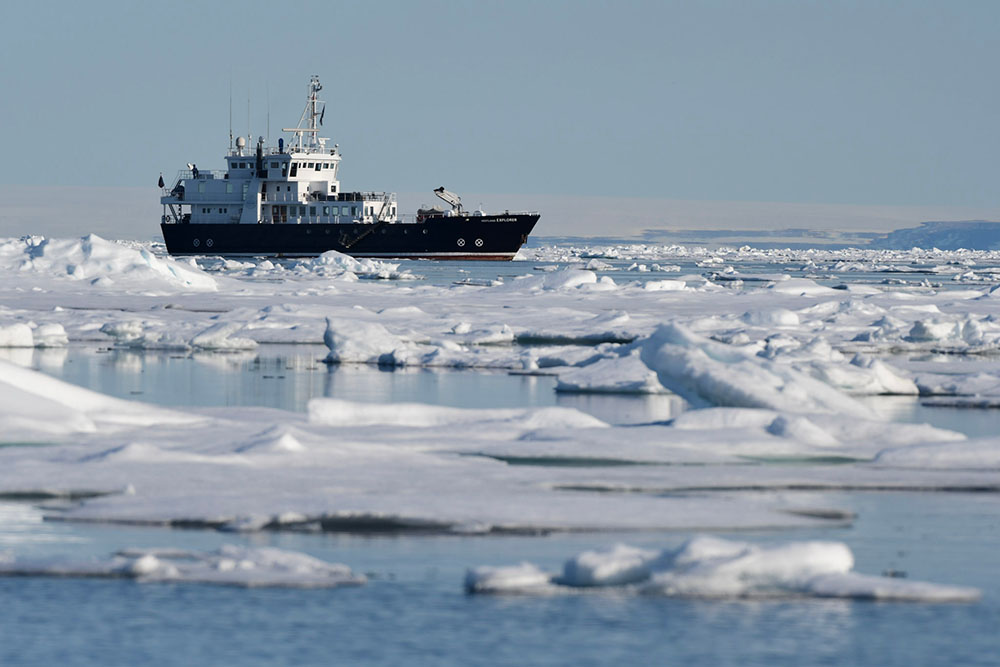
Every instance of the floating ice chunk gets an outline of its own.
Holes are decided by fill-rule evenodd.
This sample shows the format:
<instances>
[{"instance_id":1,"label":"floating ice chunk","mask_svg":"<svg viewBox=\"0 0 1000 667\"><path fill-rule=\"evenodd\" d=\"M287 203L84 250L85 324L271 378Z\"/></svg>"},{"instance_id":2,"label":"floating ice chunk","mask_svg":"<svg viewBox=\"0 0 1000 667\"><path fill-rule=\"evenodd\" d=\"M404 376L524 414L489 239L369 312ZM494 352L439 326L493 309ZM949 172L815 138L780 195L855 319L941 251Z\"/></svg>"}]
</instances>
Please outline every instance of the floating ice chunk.
<instances>
[{"instance_id":1,"label":"floating ice chunk","mask_svg":"<svg viewBox=\"0 0 1000 667\"><path fill-rule=\"evenodd\" d=\"M586 264L585 269L593 271L606 271L614 268L613 265L596 258L593 258Z\"/></svg>"},{"instance_id":2,"label":"floating ice chunk","mask_svg":"<svg viewBox=\"0 0 1000 667\"><path fill-rule=\"evenodd\" d=\"M515 567L474 568L466 574L466 590L471 593L502 593L509 592L549 594L584 587L603 587L630 593L718 599L792 597L828 597L893 601L972 602L982 595L976 589L864 575L853 572L854 557L844 543L811 541L765 546L698 535L676 549L656 552L619 545L608 551L588 551L566 562L562 576L549 575L528 562Z\"/></svg>"},{"instance_id":3,"label":"floating ice chunk","mask_svg":"<svg viewBox=\"0 0 1000 667\"><path fill-rule=\"evenodd\" d=\"M33 333L36 346L44 348L55 347L62 347L68 345L69 340L65 330L61 324L55 323L49 323L38 326Z\"/></svg>"},{"instance_id":4,"label":"floating ice chunk","mask_svg":"<svg viewBox=\"0 0 1000 667\"><path fill-rule=\"evenodd\" d=\"M130 321L116 321L108 322L101 326L100 331L114 338L117 346L141 349L169 349L188 350L190 346L189 342L172 331L147 331L146 327L143 322L132 320Z\"/></svg>"},{"instance_id":5,"label":"floating ice chunk","mask_svg":"<svg viewBox=\"0 0 1000 667\"><path fill-rule=\"evenodd\" d=\"M807 593L817 597L906 602L953 603L976 602L982 595L976 588L942 585L924 582L852 573L820 575L810 581Z\"/></svg>"},{"instance_id":6,"label":"floating ice chunk","mask_svg":"<svg viewBox=\"0 0 1000 667\"><path fill-rule=\"evenodd\" d=\"M348 566L327 562L301 553L273 548L257 548L226 545L213 552L182 551L171 549L134 549L124 550L105 560L82 561L25 559L17 558L0 561L0 576L36 576L128 578L143 582L195 583L252 587L325 588L365 584L364 576L354 575Z\"/></svg>"},{"instance_id":7,"label":"floating ice chunk","mask_svg":"<svg viewBox=\"0 0 1000 667\"><path fill-rule=\"evenodd\" d=\"M1000 397L1000 376L993 373L980 372L961 375L928 373L918 375L915 381L922 396L993 396Z\"/></svg>"},{"instance_id":8,"label":"floating ice chunk","mask_svg":"<svg viewBox=\"0 0 1000 667\"><path fill-rule=\"evenodd\" d=\"M906 338L911 341L917 342L936 341L952 338L957 338L960 334L960 328L954 322L930 319L926 320L918 320L912 326Z\"/></svg>"},{"instance_id":9,"label":"floating ice chunk","mask_svg":"<svg viewBox=\"0 0 1000 667\"><path fill-rule=\"evenodd\" d=\"M639 350L632 350L629 354L621 357L601 359L591 364L561 372L555 391L567 393L609 393L654 394L668 393L657 378L657 374L642 362Z\"/></svg>"},{"instance_id":10,"label":"floating ice chunk","mask_svg":"<svg viewBox=\"0 0 1000 667\"><path fill-rule=\"evenodd\" d=\"M4 326L0 324L0 347L22 347L26 348L35 347L33 330L27 324L21 323L16 323Z\"/></svg>"},{"instance_id":11,"label":"floating ice chunk","mask_svg":"<svg viewBox=\"0 0 1000 667\"><path fill-rule=\"evenodd\" d=\"M375 322L336 320L327 317L326 328L323 339L330 351L325 360L328 363L366 363L386 365L405 365L416 349L414 345L391 333L382 325Z\"/></svg>"},{"instance_id":12,"label":"floating ice chunk","mask_svg":"<svg viewBox=\"0 0 1000 667\"><path fill-rule=\"evenodd\" d=\"M619 543L609 551L586 551L567 561L564 565L562 575L555 581L563 585L580 587L599 586L617 586L642 582L650 577L650 564L658 556L657 552L633 547Z\"/></svg>"},{"instance_id":13,"label":"floating ice chunk","mask_svg":"<svg viewBox=\"0 0 1000 667\"><path fill-rule=\"evenodd\" d=\"M195 335L190 341L190 347L207 350L251 350L257 347L256 341L248 338L233 337L232 334L245 327L242 323L234 322L219 322L212 325Z\"/></svg>"},{"instance_id":14,"label":"floating ice chunk","mask_svg":"<svg viewBox=\"0 0 1000 667\"><path fill-rule=\"evenodd\" d=\"M661 325L642 345L641 358L645 364L656 371L661 384L697 406L717 406L767 408L791 412L835 412L855 416L872 417L871 410L827 384L787 366L762 359L738 348L706 339L677 324Z\"/></svg>"},{"instance_id":15,"label":"floating ice chunk","mask_svg":"<svg viewBox=\"0 0 1000 667\"><path fill-rule=\"evenodd\" d=\"M850 551L843 543L825 542L800 542L770 547L761 547L747 543L729 542L715 538L695 537L676 552L664 554L665 568L654 573L645 590L671 595L706 597L749 597L808 593L811 580L820 575L848 573L855 563Z\"/></svg>"},{"instance_id":16,"label":"floating ice chunk","mask_svg":"<svg viewBox=\"0 0 1000 667\"><path fill-rule=\"evenodd\" d=\"M551 575L541 570L535 565L528 563L523 563L517 566L497 567L485 566L469 569L466 574L465 581L465 590L470 593L537 593L552 590Z\"/></svg>"},{"instance_id":17,"label":"floating ice chunk","mask_svg":"<svg viewBox=\"0 0 1000 667\"><path fill-rule=\"evenodd\" d=\"M367 278L390 279L411 279L416 278L409 271L398 271L399 264L366 258L355 258L339 252L330 250L316 258L302 262L299 267L328 277L331 272L344 272Z\"/></svg>"}]
</instances>

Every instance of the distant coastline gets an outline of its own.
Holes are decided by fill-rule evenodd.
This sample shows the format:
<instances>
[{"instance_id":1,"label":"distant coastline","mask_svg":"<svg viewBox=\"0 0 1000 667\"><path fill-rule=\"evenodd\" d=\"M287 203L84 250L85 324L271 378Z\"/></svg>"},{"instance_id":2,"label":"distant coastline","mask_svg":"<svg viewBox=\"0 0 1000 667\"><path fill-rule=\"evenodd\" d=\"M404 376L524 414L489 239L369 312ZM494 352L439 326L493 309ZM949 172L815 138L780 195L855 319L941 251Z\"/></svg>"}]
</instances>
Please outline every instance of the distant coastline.
<instances>
[{"instance_id":1,"label":"distant coastline","mask_svg":"<svg viewBox=\"0 0 1000 667\"><path fill-rule=\"evenodd\" d=\"M817 247L828 249L839 249L853 247L902 250L913 248L936 248L944 250L1000 250L1000 222L973 220L969 221L928 221L915 226L884 232L838 231L798 228L769 230L691 229L675 230L653 229L644 231L639 238L556 236L540 236L530 245L561 244L633 244L637 243L709 246L750 246L763 249L782 248L799 249Z\"/></svg>"}]
</instances>

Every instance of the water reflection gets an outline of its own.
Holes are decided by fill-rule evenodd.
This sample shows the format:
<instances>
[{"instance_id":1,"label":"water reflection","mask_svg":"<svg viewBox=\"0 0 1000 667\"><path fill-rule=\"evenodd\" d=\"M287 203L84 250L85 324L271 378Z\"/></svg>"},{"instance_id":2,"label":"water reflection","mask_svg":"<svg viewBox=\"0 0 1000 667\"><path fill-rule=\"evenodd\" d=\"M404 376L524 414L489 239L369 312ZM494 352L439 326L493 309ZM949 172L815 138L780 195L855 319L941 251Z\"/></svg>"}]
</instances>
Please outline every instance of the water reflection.
<instances>
[{"instance_id":1,"label":"water reflection","mask_svg":"<svg viewBox=\"0 0 1000 667\"><path fill-rule=\"evenodd\" d=\"M509 408L559 406L578 409L614 425L672 420L684 409L684 401L675 395L579 394L555 393L555 377L506 373L502 370L472 370L413 368L386 368L351 364L328 366L321 362L327 351L323 345L266 345L253 352L186 353L175 351L145 351L74 346L48 349L0 349L0 357L39 370L72 383L113 396L178 407L261 406L303 412L311 398L326 397L373 403L407 402L466 408ZM860 398L886 420L931 424L975 437L996 435L997 411L922 406L918 397L875 396Z\"/></svg>"},{"instance_id":2,"label":"water reflection","mask_svg":"<svg viewBox=\"0 0 1000 667\"><path fill-rule=\"evenodd\" d=\"M34 350L31 348L20 348L13 347L9 348L0 348L0 359L4 360L19 366L26 367L31 367Z\"/></svg>"}]
</instances>

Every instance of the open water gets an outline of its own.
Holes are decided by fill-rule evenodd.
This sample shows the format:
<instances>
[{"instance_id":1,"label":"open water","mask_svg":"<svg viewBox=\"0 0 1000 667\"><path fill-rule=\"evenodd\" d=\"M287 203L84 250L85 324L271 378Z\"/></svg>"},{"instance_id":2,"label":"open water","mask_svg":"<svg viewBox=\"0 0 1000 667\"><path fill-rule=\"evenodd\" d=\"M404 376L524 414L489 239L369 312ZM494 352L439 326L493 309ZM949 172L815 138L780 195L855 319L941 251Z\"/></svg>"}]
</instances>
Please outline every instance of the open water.
<instances>
[{"instance_id":1,"label":"open water","mask_svg":"<svg viewBox=\"0 0 1000 667\"><path fill-rule=\"evenodd\" d=\"M371 579L364 587L327 590L248 589L189 584L143 584L128 580L66 579L25 577L0 579L0 665L238 665L313 664L542 665L674 664L695 665L1000 665L1000 498L992 494L832 493L830 505L852 509L859 515L852 526L741 534L734 538L764 543L808 539L842 540L854 551L858 571L873 574L894 570L911 578L981 588L984 598L973 604L906 604L835 600L710 601L627 595L610 591L554 596L467 596L461 588L466 567L530 561L552 570L579 551L625 543L659 549L676 546L689 535L669 533L592 534L536 536L373 536L334 534L241 534L42 522L41 511L27 503L0 503L0 549L27 555L102 556L124 547L167 546L207 550L232 542L292 549L346 565ZM462 407L571 406L618 424L667 420L682 408L672 398L555 394L553 378L492 372L405 370L324 366L322 346L266 346L251 354L191 355L73 346L65 350L31 351L27 363L55 376L112 395L166 405L262 405L300 411L317 395L376 402L416 401ZM876 408L901 421L926 421L974 435L995 433L997 412L920 407L918 400L870 399ZM418 266L434 281L462 279L461 266Z\"/></svg>"}]
</instances>

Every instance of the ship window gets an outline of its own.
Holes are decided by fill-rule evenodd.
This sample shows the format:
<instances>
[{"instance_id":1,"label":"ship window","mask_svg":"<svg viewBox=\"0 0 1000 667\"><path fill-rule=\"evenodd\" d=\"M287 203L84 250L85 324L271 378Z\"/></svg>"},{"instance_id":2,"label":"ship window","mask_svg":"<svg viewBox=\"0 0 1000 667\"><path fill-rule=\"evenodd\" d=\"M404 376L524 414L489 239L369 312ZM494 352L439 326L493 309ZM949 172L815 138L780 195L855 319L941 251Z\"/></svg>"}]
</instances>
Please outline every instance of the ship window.
<instances>
[{"instance_id":1,"label":"ship window","mask_svg":"<svg viewBox=\"0 0 1000 667\"><path fill-rule=\"evenodd\" d=\"M310 207L310 216L316 216L317 209L314 205L313 207Z\"/></svg>"},{"instance_id":2,"label":"ship window","mask_svg":"<svg viewBox=\"0 0 1000 667\"><path fill-rule=\"evenodd\" d=\"M273 168L275 169L279 167L279 162L271 162L271 168Z\"/></svg>"},{"instance_id":3,"label":"ship window","mask_svg":"<svg viewBox=\"0 0 1000 667\"><path fill-rule=\"evenodd\" d=\"M329 216L329 208L328 206L324 206L323 209L323 216Z\"/></svg>"},{"instance_id":4,"label":"ship window","mask_svg":"<svg viewBox=\"0 0 1000 667\"><path fill-rule=\"evenodd\" d=\"M226 190L227 194L233 192L233 188L232 183L227 183L226 186Z\"/></svg>"},{"instance_id":5,"label":"ship window","mask_svg":"<svg viewBox=\"0 0 1000 667\"><path fill-rule=\"evenodd\" d=\"M356 206L352 206L351 209L351 215L354 216L357 214L357 208Z\"/></svg>"},{"instance_id":6,"label":"ship window","mask_svg":"<svg viewBox=\"0 0 1000 667\"><path fill-rule=\"evenodd\" d=\"M299 215L301 216L305 216L306 212L306 207L304 206L300 206L299 209Z\"/></svg>"},{"instance_id":7,"label":"ship window","mask_svg":"<svg viewBox=\"0 0 1000 667\"><path fill-rule=\"evenodd\" d=\"M315 171L321 171L322 167L322 163L316 163L315 167Z\"/></svg>"},{"instance_id":8,"label":"ship window","mask_svg":"<svg viewBox=\"0 0 1000 667\"><path fill-rule=\"evenodd\" d=\"M298 162L293 162L291 165L291 170L290 175L291 177L295 177L297 173Z\"/></svg>"},{"instance_id":9,"label":"ship window","mask_svg":"<svg viewBox=\"0 0 1000 667\"><path fill-rule=\"evenodd\" d=\"M205 183L203 182L199 182L198 185L198 192L200 193L204 193L205 191Z\"/></svg>"},{"instance_id":10,"label":"ship window","mask_svg":"<svg viewBox=\"0 0 1000 667\"><path fill-rule=\"evenodd\" d=\"M307 168L312 168L314 167L314 163L308 163Z\"/></svg>"}]
</instances>

